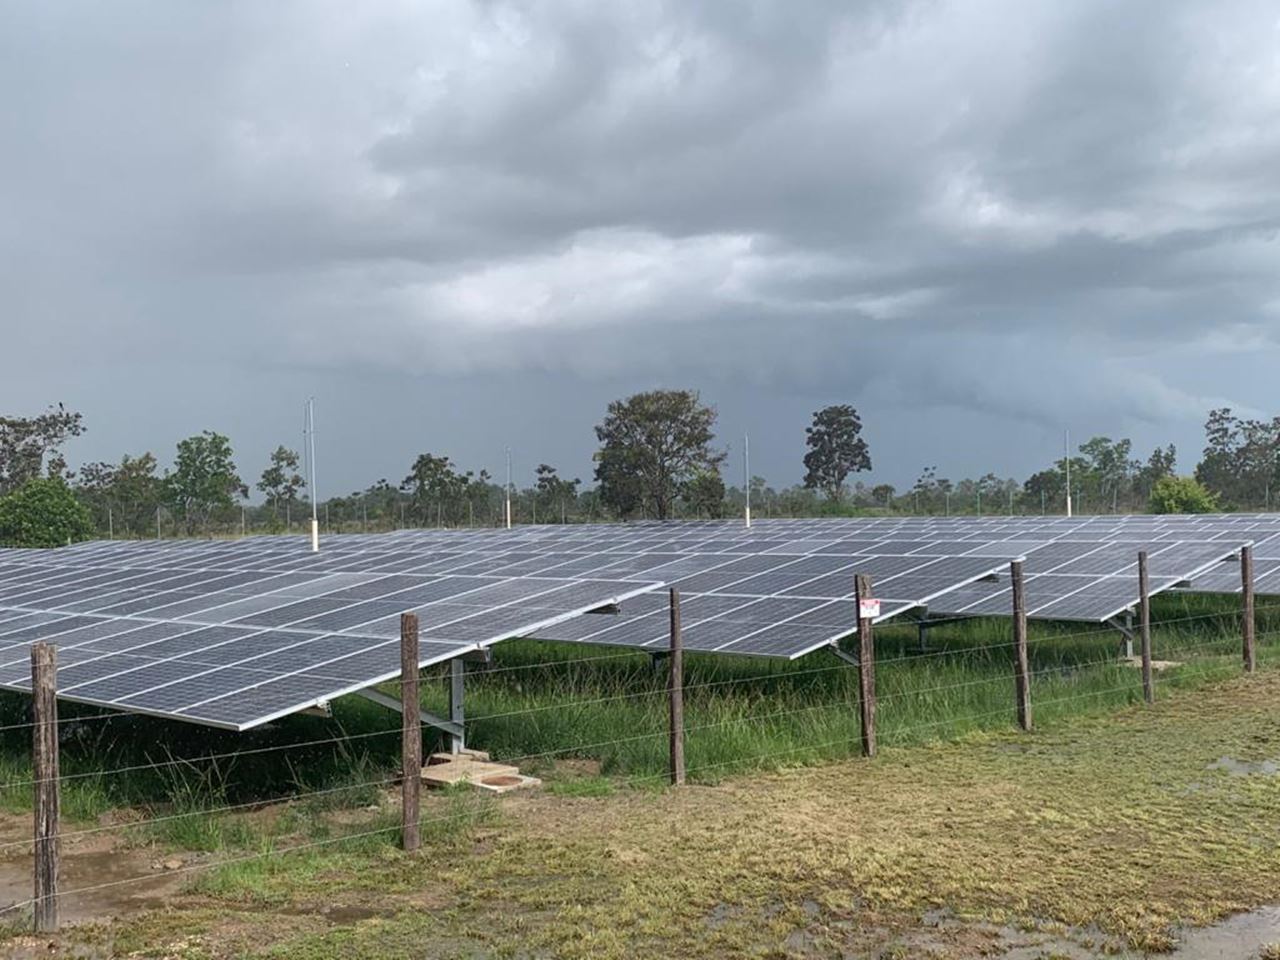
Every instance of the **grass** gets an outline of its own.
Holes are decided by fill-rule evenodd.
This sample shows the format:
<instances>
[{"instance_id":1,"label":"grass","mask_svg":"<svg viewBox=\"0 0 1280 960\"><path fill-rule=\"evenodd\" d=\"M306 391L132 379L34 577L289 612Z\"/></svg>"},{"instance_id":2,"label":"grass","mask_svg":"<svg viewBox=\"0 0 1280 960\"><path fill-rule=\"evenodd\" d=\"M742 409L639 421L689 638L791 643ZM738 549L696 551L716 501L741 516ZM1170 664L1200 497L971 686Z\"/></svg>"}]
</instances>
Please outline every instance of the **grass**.
<instances>
[{"instance_id":1,"label":"grass","mask_svg":"<svg viewBox=\"0 0 1280 960\"><path fill-rule=\"evenodd\" d=\"M611 649L517 641L499 647L494 670L474 675L468 686L468 736L494 753L553 779L559 760L598 760L602 774L638 784L663 777L667 766L665 670L646 654L627 654ZM772 769L853 755L858 749L857 671L835 658L821 653L791 663L686 655L686 755L690 777L710 784L747 769ZM883 742L906 744L1007 727L1013 716L1013 683L1008 621L983 619L950 624L930 630L928 651L921 653L914 626L882 626L877 632L878 731ZM1034 713L1040 721L1110 711L1141 699L1140 674L1116 659L1118 632L1110 629L1032 623L1030 648ZM1184 663L1160 675L1160 688L1192 686L1238 673L1238 642L1234 602L1226 598L1160 598L1155 636L1156 657ZM1271 642L1278 623L1273 610L1260 608L1260 643ZM428 708L441 711L445 706L442 684L426 684Z\"/></svg>"},{"instance_id":2,"label":"grass","mask_svg":"<svg viewBox=\"0 0 1280 960\"><path fill-rule=\"evenodd\" d=\"M544 894L595 932L544 953L619 956L619 943L601 919L602 894L624 904L643 937L657 937L648 910L694 892L680 877L640 883L649 906L630 902L642 892L615 875L617 866L649 864L654 853L636 850L641 838L679 863L718 857L717 848L677 843L690 831L729 832L740 861L727 888L755 903L761 874L790 891L798 878L774 876L765 845L754 853L738 850L736 832L751 834L774 815L754 799L710 813L676 800L676 821L663 820L667 763L665 669L646 654L574 645L511 641L496 648L494 666L468 677L468 740L546 780L546 802L566 805L614 845L576 844L583 823L533 831L535 853L496 840L500 866L542 894L514 890L482 862L460 872L449 865L455 857L471 864L472 838L494 820L495 806L471 794L431 796L424 811L424 842L442 862L424 878L419 861L397 852L398 814L386 792L399 767L400 718L358 697L337 702L333 719L298 716L241 736L142 717L97 718L98 710L63 705L64 715L84 718L62 726L63 809L68 822L91 822L117 807L134 808L127 843L198 856L190 890L219 902L280 905L335 896L410 896L428 879L462 891L488 909L526 917ZM686 657L686 758L691 783L720 784L749 772L770 771L787 779L800 766L815 788L851 799L834 762L858 754L857 670L825 653L791 663L692 655ZM972 620L935 627L923 652L913 625L877 628L878 729L882 746L909 748L925 775L871 790L886 805L943 816L931 791L948 770L966 784L962 751L1006 751L1020 764L1029 750L1046 750L1037 762L1054 769L1052 738L1002 740L1013 724L1013 682L1008 620ZM1037 727L1048 732L1122 712L1141 701L1140 672L1116 661L1118 633L1093 626L1031 624L1032 704ZM1014 891L1012 901L976 896L974 889L1009 891L1002 878L963 861L937 862L926 849L901 853L901 843L878 827L869 833L871 861L836 859L851 869L831 879L891 912L960 901L988 913L1012 906L1079 921L1050 896ZM1154 604L1156 657L1181 663L1159 674L1158 699L1193 704L1239 674L1238 602L1230 597L1164 596ZM29 730L0 731L0 804L10 814L30 811ZM1129 823L1131 804L1151 799L1123 786L1122 771L1108 769L1104 786L1120 793L1083 799ZM1099 829L1102 823L1053 806L1049 775L1025 815L1047 830L1059 819ZM1280 615L1264 602L1258 612L1260 659L1265 668L1280 656ZM594 816L618 808L660 822L632 840ZM428 671L423 705L446 713L444 673ZM1154 927L1115 917L1112 927L1132 942L1156 943ZM0 696L0 728L26 722L24 698ZM875 813L859 802L812 813L842 821ZM966 870L977 887L919 880L924 865L948 878ZM1204 830L1196 809L1163 810L1198 833ZM799 846L813 844L808 820L783 833ZM1077 775L1091 777L1112 758L1089 755ZM988 758L983 777L1022 776ZM958 752L936 754L932 743L963 740ZM391 918L409 941L423 931ZM830 863L791 867L828 875ZM576 866L584 855L609 861L583 869ZM828 908L828 893L814 888L808 896ZM789 912L764 927L795 920ZM289 941L306 957L311 945ZM747 797L731 785L727 797Z\"/></svg>"},{"instance_id":3,"label":"grass","mask_svg":"<svg viewBox=\"0 0 1280 960\"><path fill-rule=\"evenodd\" d=\"M1103 954L1129 950L1168 950L1181 922L1199 923L1280 899L1280 777L1233 773L1215 764L1224 755L1249 763L1280 757L1280 670L1197 689L1175 688L1151 708L1135 705L1108 716L1060 718L1032 732L970 733L959 740L888 749L874 761L850 760L728 781L721 788L658 792L619 790L606 797L528 796L504 805L501 822L470 811L465 795L429 798L441 811L458 810L457 829L430 838L418 856L359 841L221 868L165 910L138 915L85 936L109 936L120 954L136 950L139 956L333 958L554 956L568 958L888 955L991 956L997 935L1049 939L1042 956L1065 938ZM961 925L942 933L920 923L921 913L943 907ZM367 918L334 923L326 911L361 909Z\"/></svg>"},{"instance_id":4,"label":"grass","mask_svg":"<svg viewBox=\"0 0 1280 960\"><path fill-rule=\"evenodd\" d=\"M218 819L202 815L210 809L299 797L312 814L374 805L399 768L399 723L394 713L351 696L335 704L334 719L295 716L244 735L63 705L64 716L85 718L62 726L63 812L69 822L91 822L116 807L138 807L144 815L190 814L163 827L163 842L212 850L228 843ZM548 780L552 790L568 795L602 795L622 783L640 787L661 785L667 768L666 669L647 654L578 645L515 641L495 648L493 669L472 672L467 691L469 742ZM690 779L710 784L747 770L770 770L852 756L858 749L857 671L831 655L818 653L792 663L690 654L686 656L686 756ZM1008 727L1014 714L1008 620L976 619L934 627L922 653L914 626L883 626L877 629L878 731L882 744L910 744ZM1038 722L1113 711L1141 698L1139 671L1116 662L1117 631L1081 625L1031 624L1032 709ZM1155 598L1155 656L1184 664L1159 675L1161 691L1227 678L1238 672L1237 600L1228 597L1162 596ZM0 809L15 814L31 809L30 748L25 697L0 694L0 736ZM1263 658L1280 633L1278 611L1262 603L1257 626ZM447 713L444 673L428 671L423 697L427 709ZM578 761L590 761L592 777L582 781Z\"/></svg>"}]
</instances>

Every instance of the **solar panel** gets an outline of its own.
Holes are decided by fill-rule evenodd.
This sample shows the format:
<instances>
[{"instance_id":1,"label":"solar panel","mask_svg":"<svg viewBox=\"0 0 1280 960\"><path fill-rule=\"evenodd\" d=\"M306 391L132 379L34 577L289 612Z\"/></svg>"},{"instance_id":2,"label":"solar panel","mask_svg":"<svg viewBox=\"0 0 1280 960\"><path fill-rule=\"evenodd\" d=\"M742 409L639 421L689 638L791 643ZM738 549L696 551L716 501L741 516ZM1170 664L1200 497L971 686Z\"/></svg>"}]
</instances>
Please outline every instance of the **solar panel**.
<instances>
[{"instance_id":1,"label":"solar panel","mask_svg":"<svg viewBox=\"0 0 1280 960\"><path fill-rule=\"evenodd\" d=\"M1254 540L1259 592L1280 592L1280 518L1260 514L1206 517L893 517L758 521L750 530L734 522L706 521L523 527L512 530L416 530L326 538L323 551L313 555L302 537L256 537L235 541L92 542L54 551L0 550L0 687L24 688L29 643L46 638L60 646L60 689L68 698L242 729L398 675L398 614L412 608L422 619L423 666L517 635L652 648L667 644L666 593L645 594L656 585L678 584L684 597L685 643L690 649L791 658L831 644L854 630L853 575L870 574L885 619L915 608L958 614L1009 614L1007 563L1024 555L1031 616L1101 621L1136 602L1135 558L1138 548L1149 551L1153 592L1189 581L1195 590L1238 591L1239 566L1221 561ZM621 600L620 615L581 614Z\"/></svg>"},{"instance_id":2,"label":"solar panel","mask_svg":"<svg viewBox=\"0 0 1280 960\"><path fill-rule=\"evenodd\" d=\"M399 675L399 614L416 611L421 622L421 666L427 666L653 588L656 583L618 578L590 578L410 575L380 571L440 565L438 552L390 551L377 538L346 544L334 537L331 555L313 555L301 541L242 541L232 544L100 544L23 556L0 567L0 686L23 691L29 686L28 644L43 639L59 646L58 695L64 699L244 730ZM464 552L452 558L471 565L477 557Z\"/></svg>"}]
</instances>

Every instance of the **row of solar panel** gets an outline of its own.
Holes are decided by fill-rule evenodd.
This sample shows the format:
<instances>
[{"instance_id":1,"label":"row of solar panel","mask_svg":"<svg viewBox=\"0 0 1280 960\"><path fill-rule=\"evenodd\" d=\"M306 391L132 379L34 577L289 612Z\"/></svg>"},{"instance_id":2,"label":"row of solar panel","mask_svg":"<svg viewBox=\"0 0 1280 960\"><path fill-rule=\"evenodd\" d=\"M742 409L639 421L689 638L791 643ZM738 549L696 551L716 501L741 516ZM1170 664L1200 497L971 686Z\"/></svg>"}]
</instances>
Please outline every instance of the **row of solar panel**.
<instances>
[{"instance_id":1,"label":"row of solar panel","mask_svg":"<svg viewBox=\"0 0 1280 960\"><path fill-rule=\"evenodd\" d=\"M424 622L424 664L509 636L527 634L650 647L666 640L665 595L624 602L624 616L573 616L643 588L637 581L675 583L686 592L686 644L692 649L792 657L829 644L854 629L853 573L872 575L889 617L942 595L962 599L972 612L1007 612L1007 583L984 583L1014 555L1027 554L1028 587L1043 615L1099 616L1100 606L1137 596L1131 573L1134 542L1104 543L1079 534L1081 524L894 525L839 521L764 522L758 530L699 524L574 527L465 532L413 531L390 535L327 539L319 556L300 538L258 538L233 542L94 543L50 553L0 552L0 634L0 685L23 687L26 646L34 638L52 639L63 649L59 685L70 698L243 728L396 674L399 612L415 604ZM1158 589L1223 555L1233 545L1163 541L1147 543ZM610 583L582 581L584 575L612 578ZM547 581L549 573L572 582Z\"/></svg>"}]
</instances>

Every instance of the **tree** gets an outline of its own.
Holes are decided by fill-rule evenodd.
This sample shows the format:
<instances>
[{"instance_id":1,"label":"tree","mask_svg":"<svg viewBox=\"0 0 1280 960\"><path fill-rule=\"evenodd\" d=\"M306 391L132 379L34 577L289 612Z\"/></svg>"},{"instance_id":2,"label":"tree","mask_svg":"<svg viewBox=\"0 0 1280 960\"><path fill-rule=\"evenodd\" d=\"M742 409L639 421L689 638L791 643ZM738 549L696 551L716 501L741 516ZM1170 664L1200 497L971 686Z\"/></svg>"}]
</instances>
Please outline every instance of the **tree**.
<instances>
[{"instance_id":1,"label":"tree","mask_svg":"<svg viewBox=\"0 0 1280 960\"><path fill-rule=\"evenodd\" d=\"M45 473L66 479L66 463L60 452L61 445L69 438L81 435L84 431L81 413L66 410L62 403L35 417L0 417L0 496Z\"/></svg>"},{"instance_id":2,"label":"tree","mask_svg":"<svg viewBox=\"0 0 1280 960\"><path fill-rule=\"evenodd\" d=\"M937 466L926 466L912 488L913 505L930 513L946 511L948 504L948 494L954 489L954 484L947 478L937 476Z\"/></svg>"},{"instance_id":3,"label":"tree","mask_svg":"<svg viewBox=\"0 0 1280 960\"><path fill-rule=\"evenodd\" d=\"M1190 514L1211 513L1218 509L1217 497L1193 477L1166 476L1157 481L1152 490L1148 507L1152 513L1163 514Z\"/></svg>"},{"instance_id":4,"label":"tree","mask_svg":"<svg viewBox=\"0 0 1280 960\"><path fill-rule=\"evenodd\" d=\"M1205 427L1206 443L1202 459L1195 469L1195 478L1227 505L1238 507L1256 507L1265 504L1280 477L1280 417L1269 420L1240 420L1227 407L1210 411Z\"/></svg>"},{"instance_id":5,"label":"tree","mask_svg":"<svg viewBox=\"0 0 1280 960\"><path fill-rule=\"evenodd\" d=\"M495 498L500 503L502 499L501 488L492 482L492 477L486 469L482 468L476 478L468 484L466 494L468 505L468 521L474 519L477 504L483 504L483 513L486 520L491 520L494 515Z\"/></svg>"},{"instance_id":6,"label":"tree","mask_svg":"<svg viewBox=\"0 0 1280 960\"><path fill-rule=\"evenodd\" d=\"M299 492L306 487L306 480L297 472L300 462L299 454L280 445L270 456L269 465L263 472L256 488L267 495L268 502L272 509L273 517L278 519L280 506L282 503L291 505L296 502Z\"/></svg>"},{"instance_id":7,"label":"tree","mask_svg":"<svg viewBox=\"0 0 1280 960\"><path fill-rule=\"evenodd\" d=\"M1039 471L1028 478L1023 485L1023 494L1026 501L1033 505L1033 509L1042 509L1047 511L1051 508L1056 509L1065 503L1065 475L1062 469L1055 468Z\"/></svg>"},{"instance_id":8,"label":"tree","mask_svg":"<svg viewBox=\"0 0 1280 960\"><path fill-rule=\"evenodd\" d=\"M1149 501L1151 491L1159 480L1165 477L1173 476L1176 462L1176 447L1171 444L1163 448L1158 447L1154 449L1147 461L1137 472L1134 481L1138 494L1143 496Z\"/></svg>"},{"instance_id":9,"label":"tree","mask_svg":"<svg viewBox=\"0 0 1280 960\"><path fill-rule=\"evenodd\" d=\"M83 464L80 468L74 490L78 498L88 510L95 529L113 532L115 519L114 498L114 488L116 480L116 466L108 462L92 462Z\"/></svg>"},{"instance_id":10,"label":"tree","mask_svg":"<svg viewBox=\"0 0 1280 960\"><path fill-rule=\"evenodd\" d=\"M1078 449L1085 459L1086 467L1077 486L1087 491L1091 502L1117 509L1123 496L1127 502L1131 483L1141 464L1131 458L1132 444L1128 439L1113 441L1108 437L1098 435L1081 445Z\"/></svg>"},{"instance_id":11,"label":"tree","mask_svg":"<svg viewBox=\"0 0 1280 960\"><path fill-rule=\"evenodd\" d=\"M120 463L114 468L111 490L111 498L122 519L120 528L127 533L139 533L151 526L157 509L164 498L164 483L156 473L158 464L154 455L147 452L137 457L123 456Z\"/></svg>"},{"instance_id":12,"label":"tree","mask_svg":"<svg viewBox=\"0 0 1280 960\"><path fill-rule=\"evenodd\" d=\"M0 544L17 547L54 547L90 538L95 531L89 511L60 477L44 478L36 477L26 481L20 488L0 498Z\"/></svg>"},{"instance_id":13,"label":"tree","mask_svg":"<svg viewBox=\"0 0 1280 960\"><path fill-rule=\"evenodd\" d=\"M610 403L604 421L594 429L602 448L597 452L595 475L602 501L620 516L630 516L642 510L660 519L669 519L674 503L685 488L701 471L717 470L727 454L711 449L716 411L701 403L698 393L688 390L653 390Z\"/></svg>"},{"instance_id":14,"label":"tree","mask_svg":"<svg viewBox=\"0 0 1280 960\"><path fill-rule=\"evenodd\" d=\"M553 518L565 518L567 513L567 504L576 502L581 481L577 478L570 481L559 478L556 468L544 463L536 467L535 496L537 505L541 510L544 517Z\"/></svg>"},{"instance_id":15,"label":"tree","mask_svg":"<svg viewBox=\"0 0 1280 960\"><path fill-rule=\"evenodd\" d=\"M895 487L891 484L876 484L870 491L872 499L875 504L887 507L892 506L892 502L896 493Z\"/></svg>"},{"instance_id":16,"label":"tree","mask_svg":"<svg viewBox=\"0 0 1280 960\"><path fill-rule=\"evenodd\" d=\"M447 512L452 518L453 508L458 501L465 501L466 492L471 480L471 474L462 475L456 472L450 457L422 453L415 459L410 473L401 484L401 489L409 494L413 515L421 522L428 522L433 508L437 519L441 519Z\"/></svg>"},{"instance_id":17,"label":"tree","mask_svg":"<svg viewBox=\"0 0 1280 960\"><path fill-rule=\"evenodd\" d=\"M806 471L804 486L810 489L822 489L833 503L841 499L846 478L851 473L871 470L871 461L867 444L860 436L862 425L855 409L848 405L832 405L815 412L812 425L806 428L806 444L809 449L803 460Z\"/></svg>"},{"instance_id":18,"label":"tree","mask_svg":"<svg viewBox=\"0 0 1280 960\"><path fill-rule=\"evenodd\" d=\"M206 431L179 442L173 471L165 473L164 485L168 501L177 513L181 514L189 533L206 525L215 512L231 510L237 499L247 497L248 489L238 475L229 438L212 431Z\"/></svg>"},{"instance_id":19,"label":"tree","mask_svg":"<svg viewBox=\"0 0 1280 960\"><path fill-rule=\"evenodd\" d=\"M695 474L685 485L682 497L698 516L705 516L710 519L719 519L723 517L725 510L726 488L719 471L714 469L704 469Z\"/></svg>"}]
</instances>

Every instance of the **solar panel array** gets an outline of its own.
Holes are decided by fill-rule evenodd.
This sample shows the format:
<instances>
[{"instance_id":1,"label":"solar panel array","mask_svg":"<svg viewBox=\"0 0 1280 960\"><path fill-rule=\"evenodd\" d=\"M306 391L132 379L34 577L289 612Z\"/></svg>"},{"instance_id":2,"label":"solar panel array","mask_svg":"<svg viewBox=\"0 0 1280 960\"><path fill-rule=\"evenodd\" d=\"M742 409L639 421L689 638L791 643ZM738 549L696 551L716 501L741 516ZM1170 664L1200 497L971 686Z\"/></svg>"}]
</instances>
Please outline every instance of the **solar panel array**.
<instances>
[{"instance_id":1,"label":"solar panel array","mask_svg":"<svg viewBox=\"0 0 1280 960\"><path fill-rule=\"evenodd\" d=\"M311 554L302 541L275 539L237 542L106 543L46 552L0 551L0 688L29 690L29 644L41 639L59 646L58 694L63 699L244 730L399 675L399 618L407 610L419 614L421 666L440 662L654 587L644 581L590 577L530 577L493 571L520 562L506 550L422 553L364 537L362 543L334 539L324 554Z\"/></svg>"},{"instance_id":2,"label":"solar panel array","mask_svg":"<svg viewBox=\"0 0 1280 960\"><path fill-rule=\"evenodd\" d=\"M667 642L666 596L657 586L678 585L684 599L685 645L692 650L792 658L832 644L855 629L853 575L870 575L885 619L915 609L943 615L1009 614L1008 560L1024 556L1030 616L1101 622L1136 603L1136 550L1150 552L1153 593L1185 584L1213 592L1239 590L1239 565L1221 562L1253 540L1259 592L1280 592L1280 518L1237 515L1204 517L969 518L867 518L758 521L750 530L737 521L522 527L513 530L417 531L325 538L323 552L312 554L304 538L264 537L235 541L94 542L54 551L0 550L0 688L27 689L27 645L40 638L60 646L59 693L69 699L243 730L399 675L399 614L412 609L422 618L422 665L439 662L516 635L657 649ZM621 616L585 613L621 601Z\"/></svg>"},{"instance_id":3,"label":"solar panel array","mask_svg":"<svg viewBox=\"0 0 1280 960\"><path fill-rule=\"evenodd\" d=\"M881 620L915 609L941 615L1007 615L1012 611L1007 561L1023 556L1029 617L1102 622L1137 603L1136 552L1149 550L1152 594L1174 587L1235 553L1242 540L1169 539L1179 535L1158 523L1124 529L1124 523L1097 524L1098 518L1027 520L1019 518L827 518L758 521L751 529L714 522L680 524L679 549L687 551L681 578L667 581L682 590L686 649L795 658L831 644L854 630L853 574L866 573L883 604ZM622 617L582 616L537 632L538 638L660 649L668 642L666 599L650 594L625 603ZM672 524L637 524L628 535L633 543L645 544L644 537L670 538ZM749 549L765 551L760 557L725 563L723 555ZM549 532L556 540L597 535L581 533ZM641 576L659 576L677 571L635 568ZM764 574L749 573L780 558L787 560ZM804 576L821 568L821 576Z\"/></svg>"}]
</instances>

